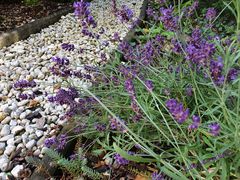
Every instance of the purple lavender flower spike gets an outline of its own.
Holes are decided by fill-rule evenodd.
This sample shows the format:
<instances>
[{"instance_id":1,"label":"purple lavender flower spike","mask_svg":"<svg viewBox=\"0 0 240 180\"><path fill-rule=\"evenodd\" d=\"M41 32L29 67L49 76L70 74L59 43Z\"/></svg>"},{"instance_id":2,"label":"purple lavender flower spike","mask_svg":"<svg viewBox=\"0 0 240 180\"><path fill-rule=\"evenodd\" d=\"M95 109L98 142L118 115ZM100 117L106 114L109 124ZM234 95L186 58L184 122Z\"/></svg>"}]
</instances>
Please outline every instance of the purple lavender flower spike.
<instances>
[{"instance_id":1,"label":"purple lavender flower spike","mask_svg":"<svg viewBox=\"0 0 240 180\"><path fill-rule=\"evenodd\" d=\"M65 58L61 58L56 56L55 56L50 59L58 65L63 65L61 66L67 65L65 66L69 65L69 59Z\"/></svg>"},{"instance_id":2,"label":"purple lavender flower spike","mask_svg":"<svg viewBox=\"0 0 240 180\"><path fill-rule=\"evenodd\" d=\"M51 146L56 144L56 138L49 138L45 140L44 145L48 148L52 147Z\"/></svg>"},{"instance_id":3,"label":"purple lavender flower spike","mask_svg":"<svg viewBox=\"0 0 240 180\"><path fill-rule=\"evenodd\" d=\"M184 109L183 104L178 102L178 101L174 99L171 99L167 101L166 104L167 107L174 118L180 125L182 123L188 118L189 114L189 109Z\"/></svg>"},{"instance_id":4,"label":"purple lavender flower spike","mask_svg":"<svg viewBox=\"0 0 240 180\"><path fill-rule=\"evenodd\" d=\"M151 92L153 89L154 88L153 83L151 80L146 80L145 83L146 86L148 91Z\"/></svg>"},{"instance_id":5,"label":"purple lavender flower spike","mask_svg":"<svg viewBox=\"0 0 240 180\"><path fill-rule=\"evenodd\" d=\"M152 180L164 180L164 178L163 174L156 172L152 173L152 177L151 175Z\"/></svg>"},{"instance_id":6,"label":"purple lavender flower spike","mask_svg":"<svg viewBox=\"0 0 240 180\"><path fill-rule=\"evenodd\" d=\"M119 118L117 119L112 117L111 119L110 117L110 128L113 130L117 130L122 132L126 132L126 130L122 124L126 124L127 123L123 120ZM120 121L123 123L118 122Z\"/></svg>"},{"instance_id":7,"label":"purple lavender flower spike","mask_svg":"<svg viewBox=\"0 0 240 180\"><path fill-rule=\"evenodd\" d=\"M240 74L240 70L235 68L231 68L228 73L227 75L227 79L229 82L233 81L237 79L239 74Z\"/></svg>"},{"instance_id":8,"label":"purple lavender flower spike","mask_svg":"<svg viewBox=\"0 0 240 180\"><path fill-rule=\"evenodd\" d=\"M131 95L134 95L135 94L135 90L134 85L132 79L131 80L130 78L126 80L125 83L125 88L127 92Z\"/></svg>"},{"instance_id":9,"label":"purple lavender flower spike","mask_svg":"<svg viewBox=\"0 0 240 180\"><path fill-rule=\"evenodd\" d=\"M106 125L105 124L97 123L94 125L94 127L97 131L102 132L106 130Z\"/></svg>"},{"instance_id":10,"label":"purple lavender flower spike","mask_svg":"<svg viewBox=\"0 0 240 180\"><path fill-rule=\"evenodd\" d=\"M179 17L174 17L173 14L173 8L160 8L161 15L160 19L163 23L165 28L170 31L175 31L177 30L178 18Z\"/></svg>"},{"instance_id":11,"label":"purple lavender flower spike","mask_svg":"<svg viewBox=\"0 0 240 180\"><path fill-rule=\"evenodd\" d=\"M18 98L22 100L30 99L34 99L35 98L35 94L34 93L32 94L19 94Z\"/></svg>"},{"instance_id":12,"label":"purple lavender flower spike","mask_svg":"<svg viewBox=\"0 0 240 180\"><path fill-rule=\"evenodd\" d=\"M194 1L192 5L185 9L187 11L183 11L186 13L186 17L189 17L193 15L194 11L198 8L199 2L200 1Z\"/></svg>"},{"instance_id":13,"label":"purple lavender flower spike","mask_svg":"<svg viewBox=\"0 0 240 180\"><path fill-rule=\"evenodd\" d=\"M78 91L74 88L69 88L68 90L62 89L61 89L57 92L56 96L49 97L48 100L51 102L56 102L56 103L61 105L65 104L70 105L75 103L74 99L78 97Z\"/></svg>"},{"instance_id":14,"label":"purple lavender flower spike","mask_svg":"<svg viewBox=\"0 0 240 180\"><path fill-rule=\"evenodd\" d=\"M133 97L133 100L131 102L131 107L133 111L137 114L141 113L140 112L140 110L139 105L138 107L136 100L135 102L135 97Z\"/></svg>"},{"instance_id":15,"label":"purple lavender flower spike","mask_svg":"<svg viewBox=\"0 0 240 180\"><path fill-rule=\"evenodd\" d=\"M20 88L26 88L31 87L32 88L36 86L36 82L34 81L22 80L17 81L15 84L14 82L14 86L13 84L14 88L17 88L15 89Z\"/></svg>"},{"instance_id":16,"label":"purple lavender flower spike","mask_svg":"<svg viewBox=\"0 0 240 180\"><path fill-rule=\"evenodd\" d=\"M211 21L216 17L217 13L215 9L213 8L208 8L206 15L206 19L210 21Z\"/></svg>"},{"instance_id":17,"label":"purple lavender flower spike","mask_svg":"<svg viewBox=\"0 0 240 180\"><path fill-rule=\"evenodd\" d=\"M65 134L64 134L60 135L60 137L58 139L57 150L60 151L58 150L63 150L67 143L67 135Z\"/></svg>"},{"instance_id":18,"label":"purple lavender flower spike","mask_svg":"<svg viewBox=\"0 0 240 180\"><path fill-rule=\"evenodd\" d=\"M223 68L224 64L223 66L223 62L222 58L218 58L218 61L212 60L210 62L210 70L211 76L215 84L216 83L218 85L220 85L224 83L224 75L222 75Z\"/></svg>"},{"instance_id":19,"label":"purple lavender flower spike","mask_svg":"<svg viewBox=\"0 0 240 180\"><path fill-rule=\"evenodd\" d=\"M195 123L200 123L200 117L197 115L193 115L192 117L192 121Z\"/></svg>"},{"instance_id":20,"label":"purple lavender flower spike","mask_svg":"<svg viewBox=\"0 0 240 180\"><path fill-rule=\"evenodd\" d=\"M133 11L126 6L127 5L122 5L121 9L118 10L117 15L121 22L128 22L132 19L134 15Z\"/></svg>"},{"instance_id":21,"label":"purple lavender flower spike","mask_svg":"<svg viewBox=\"0 0 240 180\"><path fill-rule=\"evenodd\" d=\"M127 160L124 158L119 154L115 154L114 157L115 160L118 165L125 165L129 164L129 160Z\"/></svg>"},{"instance_id":22,"label":"purple lavender flower spike","mask_svg":"<svg viewBox=\"0 0 240 180\"><path fill-rule=\"evenodd\" d=\"M189 128L187 129L193 130L197 129L199 126L199 124L197 123L193 123L187 127Z\"/></svg>"},{"instance_id":23,"label":"purple lavender flower spike","mask_svg":"<svg viewBox=\"0 0 240 180\"><path fill-rule=\"evenodd\" d=\"M118 33L116 31L113 36L113 40L116 41L120 41L120 37Z\"/></svg>"},{"instance_id":24,"label":"purple lavender flower spike","mask_svg":"<svg viewBox=\"0 0 240 180\"><path fill-rule=\"evenodd\" d=\"M191 130L197 129L199 127L200 121L200 117L196 115L193 115L192 118L193 123L191 125L190 124L188 128Z\"/></svg>"},{"instance_id":25,"label":"purple lavender flower spike","mask_svg":"<svg viewBox=\"0 0 240 180\"><path fill-rule=\"evenodd\" d=\"M214 136L218 136L220 133L221 128L219 124L217 123L213 123L208 126L210 130L209 132Z\"/></svg>"},{"instance_id":26,"label":"purple lavender flower spike","mask_svg":"<svg viewBox=\"0 0 240 180\"><path fill-rule=\"evenodd\" d=\"M73 6L75 10L74 11L75 16L79 17L80 18L88 16L90 14L90 10L89 12L88 8L90 5L90 3L83 1L85 0L81 0L77 2L75 2L74 1Z\"/></svg>"},{"instance_id":27,"label":"purple lavender flower spike","mask_svg":"<svg viewBox=\"0 0 240 180\"><path fill-rule=\"evenodd\" d=\"M61 45L62 49L69 51L73 51L75 49L74 44L64 43Z\"/></svg>"}]
</instances>

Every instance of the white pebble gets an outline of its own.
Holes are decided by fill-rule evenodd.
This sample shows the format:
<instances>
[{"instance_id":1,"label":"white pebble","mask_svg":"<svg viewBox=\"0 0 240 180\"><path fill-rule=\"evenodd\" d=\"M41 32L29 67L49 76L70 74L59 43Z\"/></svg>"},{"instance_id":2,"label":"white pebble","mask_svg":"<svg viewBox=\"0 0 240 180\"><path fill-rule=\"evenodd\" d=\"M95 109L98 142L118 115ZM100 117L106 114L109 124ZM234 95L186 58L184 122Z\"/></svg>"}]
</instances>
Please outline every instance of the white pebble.
<instances>
[{"instance_id":1,"label":"white pebble","mask_svg":"<svg viewBox=\"0 0 240 180\"><path fill-rule=\"evenodd\" d=\"M20 177L19 176L19 172L24 169L24 166L22 165L18 165L16 166L12 169L11 174L16 178Z\"/></svg>"}]
</instances>

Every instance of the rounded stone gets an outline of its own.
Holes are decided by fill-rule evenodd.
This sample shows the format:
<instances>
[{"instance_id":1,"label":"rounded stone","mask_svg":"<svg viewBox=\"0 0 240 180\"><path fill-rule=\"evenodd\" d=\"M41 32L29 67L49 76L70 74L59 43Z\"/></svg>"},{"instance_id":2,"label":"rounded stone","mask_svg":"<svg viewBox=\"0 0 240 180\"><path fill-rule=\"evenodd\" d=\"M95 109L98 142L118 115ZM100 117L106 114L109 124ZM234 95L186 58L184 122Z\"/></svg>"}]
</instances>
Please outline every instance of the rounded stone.
<instances>
[{"instance_id":1,"label":"rounded stone","mask_svg":"<svg viewBox=\"0 0 240 180\"><path fill-rule=\"evenodd\" d=\"M19 133L24 130L24 127L20 126L16 126L12 129L12 133L15 135Z\"/></svg>"},{"instance_id":2,"label":"rounded stone","mask_svg":"<svg viewBox=\"0 0 240 180\"><path fill-rule=\"evenodd\" d=\"M4 125L4 124L8 124L10 122L11 118L12 117L8 116L0 123Z\"/></svg>"},{"instance_id":3,"label":"rounded stone","mask_svg":"<svg viewBox=\"0 0 240 180\"><path fill-rule=\"evenodd\" d=\"M5 155L1 155L0 158L0 168L2 171L6 171L8 167L9 162L10 162L7 155L3 154Z\"/></svg>"},{"instance_id":4,"label":"rounded stone","mask_svg":"<svg viewBox=\"0 0 240 180\"><path fill-rule=\"evenodd\" d=\"M10 156L8 155L12 155L11 154L16 148L16 146L12 145L8 145L5 150L4 153L4 154Z\"/></svg>"},{"instance_id":5,"label":"rounded stone","mask_svg":"<svg viewBox=\"0 0 240 180\"><path fill-rule=\"evenodd\" d=\"M17 165L12 169L11 174L16 178L20 177L19 176L19 172L24 169L24 166L22 165Z\"/></svg>"},{"instance_id":6,"label":"rounded stone","mask_svg":"<svg viewBox=\"0 0 240 180\"><path fill-rule=\"evenodd\" d=\"M35 140L31 140L26 144L26 148L29 150L31 150L36 143L36 141Z\"/></svg>"},{"instance_id":7,"label":"rounded stone","mask_svg":"<svg viewBox=\"0 0 240 180\"><path fill-rule=\"evenodd\" d=\"M3 121L7 116L8 115L4 112L0 112L0 121Z\"/></svg>"},{"instance_id":8,"label":"rounded stone","mask_svg":"<svg viewBox=\"0 0 240 180\"><path fill-rule=\"evenodd\" d=\"M10 130L10 125L6 124L5 124L2 129L0 133L1 136L5 136L9 135L11 131Z\"/></svg>"}]
</instances>

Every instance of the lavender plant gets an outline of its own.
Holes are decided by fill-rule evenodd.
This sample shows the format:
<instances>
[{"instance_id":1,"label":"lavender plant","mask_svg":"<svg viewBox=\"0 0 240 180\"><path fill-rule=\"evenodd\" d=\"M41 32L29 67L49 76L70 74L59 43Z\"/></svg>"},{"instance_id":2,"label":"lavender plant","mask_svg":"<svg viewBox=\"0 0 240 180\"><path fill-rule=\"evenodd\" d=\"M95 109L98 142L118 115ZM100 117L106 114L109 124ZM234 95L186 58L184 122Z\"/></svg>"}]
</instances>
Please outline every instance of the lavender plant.
<instances>
[{"instance_id":1,"label":"lavender plant","mask_svg":"<svg viewBox=\"0 0 240 180\"><path fill-rule=\"evenodd\" d=\"M121 166L130 166L134 163L150 163L160 171L152 174L152 179L162 179L169 177L173 179L208 179L213 178L224 179L239 178L240 163L239 142L240 112L240 87L239 40L234 32L228 37L224 37L225 34L215 32L212 25L217 17L217 10L209 7L204 15L197 15L198 1L187 4L162 2L150 6L147 12L149 21L144 30L138 29L143 33L135 38L135 43L121 41L112 61L99 68L85 67L91 71L91 75L88 79L94 85L89 89L82 87L76 87L66 90L60 89L56 96L50 97L51 101L62 105L66 104L70 106L70 111L66 112L66 117L71 117L83 123L79 116L88 118L84 127L78 135L94 139L96 143L92 151L98 150L102 148L106 151L105 158L112 157L114 162ZM74 4L76 10L75 14L81 18L83 25L96 26L88 10L89 4L84 4L82 1ZM120 17L121 22L128 21L132 18L132 12L125 6L118 11L113 1L115 14ZM226 150L231 152L229 156L196 166L193 164L224 154ZM53 58L58 70L67 65L66 59ZM199 27L195 19L196 17L204 23ZM46 146L55 142L49 140ZM59 76L63 73L54 73ZM225 43L228 38L230 43ZM93 132L90 136L88 132Z\"/></svg>"}]
</instances>

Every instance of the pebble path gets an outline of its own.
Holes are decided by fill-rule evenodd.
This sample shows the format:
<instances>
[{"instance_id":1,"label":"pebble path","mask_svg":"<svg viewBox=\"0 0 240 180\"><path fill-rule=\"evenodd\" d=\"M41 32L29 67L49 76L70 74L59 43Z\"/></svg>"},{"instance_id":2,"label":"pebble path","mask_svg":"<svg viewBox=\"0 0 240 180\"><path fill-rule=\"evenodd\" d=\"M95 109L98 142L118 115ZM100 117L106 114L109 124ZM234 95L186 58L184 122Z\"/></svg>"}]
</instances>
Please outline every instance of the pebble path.
<instances>
[{"instance_id":1,"label":"pebble path","mask_svg":"<svg viewBox=\"0 0 240 180\"><path fill-rule=\"evenodd\" d=\"M100 0L96 0L91 3L91 10L98 24L97 28L92 31L99 32L103 26L106 33L100 37L99 41L86 37L81 34L81 25L72 13L62 17L60 21L44 29L39 33L31 35L28 39L18 42L10 46L0 49L0 173L0 179L7 179L6 173L10 173L17 179L18 173L25 167L25 163L19 164L12 164L11 155L21 148L21 155L28 151L32 151L33 155L41 157L45 139L56 135L58 130L56 129L57 125L62 125L66 122L60 119L67 107L62 106L58 106L49 102L45 93L51 94L55 93L58 85L63 81L62 78L52 75L49 70L52 65L51 58L54 56L65 57L70 60L70 68L78 70L85 64L91 65L101 61L100 53L106 53L108 59L108 53L118 45L109 41L117 31L121 38L125 37L129 29L129 24L122 24L111 12L110 2L107 3ZM18 96L21 92L17 89L13 88L13 84L17 81L22 79L33 80L37 83L36 87L29 89L24 89L22 93L34 93L38 95L32 100L19 100ZM143 1L139 0L134 2L131 0L122 0L122 2L118 1L118 6L126 5L134 11L134 16L139 17L140 11ZM75 51L66 51L61 49L61 43L73 43L75 47ZM71 79L75 82L88 86L88 83L77 79ZM101 44L107 41L110 42L109 46L104 48ZM79 53L80 48L89 50L87 52Z\"/></svg>"}]
</instances>

